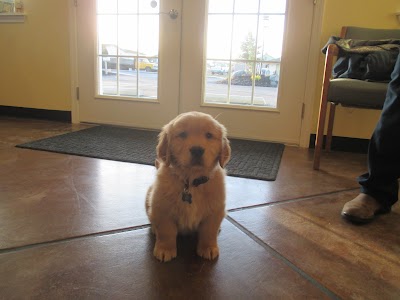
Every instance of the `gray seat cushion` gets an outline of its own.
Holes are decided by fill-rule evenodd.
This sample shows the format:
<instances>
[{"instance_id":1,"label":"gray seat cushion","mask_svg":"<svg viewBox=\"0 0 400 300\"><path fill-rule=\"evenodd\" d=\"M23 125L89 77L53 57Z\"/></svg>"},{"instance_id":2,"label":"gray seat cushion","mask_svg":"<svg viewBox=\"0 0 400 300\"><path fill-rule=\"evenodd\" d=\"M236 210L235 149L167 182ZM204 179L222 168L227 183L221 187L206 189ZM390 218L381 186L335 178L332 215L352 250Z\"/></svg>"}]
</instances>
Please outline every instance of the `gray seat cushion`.
<instances>
[{"instance_id":1,"label":"gray seat cushion","mask_svg":"<svg viewBox=\"0 0 400 300\"><path fill-rule=\"evenodd\" d=\"M347 27L346 35L345 38L349 39L351 38L353 39L368 40L393 39L400 39L400 30L398 29L374 29L358 27L354 27L350 26L351 27Z\"/></svg>"},{"instance_id":2,"label":"gray seat cushion","mask_svg":"<svg viewBox=\"0 0 400 300\"><path fill-rule=\"evenodd\" d=\"M387 88L387 83L364 81L363 80L338 78L330 80L330 85L328 93L328 101L338 104L342 104L343 106L360 107L376 109L382 109L385 100Z\"/></svg>"}]
</instances>

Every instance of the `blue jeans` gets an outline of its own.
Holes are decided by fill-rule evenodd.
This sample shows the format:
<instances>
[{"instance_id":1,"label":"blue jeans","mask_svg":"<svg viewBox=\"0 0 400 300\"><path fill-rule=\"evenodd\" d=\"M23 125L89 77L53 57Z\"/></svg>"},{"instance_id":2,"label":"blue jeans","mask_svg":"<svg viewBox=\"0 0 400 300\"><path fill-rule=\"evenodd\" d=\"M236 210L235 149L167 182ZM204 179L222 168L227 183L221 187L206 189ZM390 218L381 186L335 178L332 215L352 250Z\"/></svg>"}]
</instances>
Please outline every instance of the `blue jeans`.
<instances>
[{"instance_id":1,"label":"blue jeans","mask_svg":"<svg viewBox=\"0 0 400 300\"><path fill-rule=\"evenodd\" d=\"M382 206L382 212L389 212L393 204L398 201L398 195L399 187L398 178L400 178L400 55L398 55L394 69L391 75L391 80L389 83L385 101L381 116L370 140L368 152L368 173L362 175L357 179L361 186L361 192L369 195L376 199Z\"/></svg>"}]
</instances>

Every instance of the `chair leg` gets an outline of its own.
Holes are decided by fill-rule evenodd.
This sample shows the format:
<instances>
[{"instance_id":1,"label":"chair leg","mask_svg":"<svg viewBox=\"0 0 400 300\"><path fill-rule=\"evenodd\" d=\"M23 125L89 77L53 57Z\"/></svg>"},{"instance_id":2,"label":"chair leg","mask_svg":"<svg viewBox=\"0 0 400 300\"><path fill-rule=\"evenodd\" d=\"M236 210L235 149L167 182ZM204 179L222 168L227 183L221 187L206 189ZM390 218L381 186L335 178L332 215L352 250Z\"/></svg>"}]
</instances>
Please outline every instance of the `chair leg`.
<instances>
[{"instance_id":1,"label":"chair leg","mask_svg":"<svg viewBox=\"0 0 400 300\"><path fill-rule=\"evenodd\" d=\"M325 149L328 153L331 149L332 136L333 130L334 120L335 114L336 104L332 103L330 103L329 119L328 122L327 135L325 147Z\"/></svg>"},{"instance_id":2,"label":"chair leg","mask_svg":"<svg viewBox=\"0 0 400 300\"><path fill-rule=\"evenodd\" d=\"M324 131L325 122L327 110L328 91L332 72L333 61L333 57L337 54L337 46L333 44L329 45L325 60L325 64L322 88L320 106L318 123L317 128L314 157L313 167L315 170L319 170Z\"/></svg>"},{"instance_id":3,"label":"chair leg","mask_svg":"<svg viewBox=\"0 0 400 300\"><path fill-rule=\"evenodd\" d=\"M323 142L324 130L326 116L327 108L327 97L326 97L324 92L321 98L320 108L318 121L316 139L315 143L314 158L313 167L315 170L319 170L322 147Z\"/></svg>"}]
</instances>

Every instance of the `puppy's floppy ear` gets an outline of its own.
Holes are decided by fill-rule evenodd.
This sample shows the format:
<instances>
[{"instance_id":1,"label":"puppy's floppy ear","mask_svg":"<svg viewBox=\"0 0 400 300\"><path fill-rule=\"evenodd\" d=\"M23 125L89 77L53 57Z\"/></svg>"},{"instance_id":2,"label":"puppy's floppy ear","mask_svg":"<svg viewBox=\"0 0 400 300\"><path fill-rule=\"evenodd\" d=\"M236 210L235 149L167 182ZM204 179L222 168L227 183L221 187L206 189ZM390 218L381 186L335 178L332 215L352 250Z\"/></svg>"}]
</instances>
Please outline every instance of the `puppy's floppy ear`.
<instances>
[{"instance_id":1,"label":"puppy's floppy ear","mask_svg":"<svg viewBox=\"0 0 400 300\"><path fill-rule=\"evenodd\" d=\"M224 168L229 161L231 156L231 150L230 143L226 136L225 135L222 139L222 150L219 159L220 166Z\"/></svg>"},{"instance_id":2,"label":"puppy's floppy ear","mask_svg":"<svg viewBox=\"0 0 400 300\"><path fill-rule=\"evenodd\" d=\"M159 135L159 139L158 144L156 149L157 153L157 159L162 161L167 165L171 164L170 163L169 144L168 138L169 140L168 133L170 125L168 124L163 127L163 128Z\"/></svg>"}]
</instances>

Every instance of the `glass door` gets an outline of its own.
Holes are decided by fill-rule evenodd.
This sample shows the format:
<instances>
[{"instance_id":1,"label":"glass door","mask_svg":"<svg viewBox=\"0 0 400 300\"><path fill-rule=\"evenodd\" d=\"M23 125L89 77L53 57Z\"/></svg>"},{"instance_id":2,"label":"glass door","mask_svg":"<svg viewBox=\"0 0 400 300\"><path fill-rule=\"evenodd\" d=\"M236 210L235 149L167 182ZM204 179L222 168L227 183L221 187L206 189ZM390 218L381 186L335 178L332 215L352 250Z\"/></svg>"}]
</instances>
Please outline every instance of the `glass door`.
<instances>
[{"instance_id":1,"label":"glass door","mask_svg":"<svg viewBox=\"0 0 400 300\"><path fill-rule=\"evenodd\" d=\"M306 84L314 5L312 0L210 0L206 1L184 1L182 21L185 25L182 29L181 94L180 111L200 110L215 116L226 125L231 136L249 139L276 141L291 144L299 144L302 121L302 114Z\"/></svg>"},{"instance_id":2,"label":"glass door","mask_svg":"<svg viewBox=\"0 0 400 300\"><path fill-rule=\"evenodd\" d=\"M77 30L79 89L79 120L85 122L111 124L158 129L178 114L180 50L180 21L175 14L180 8L181 2L173 0L159 1L127 0L80 0L77 7Z\"/></svg>"},{"instance_id":3,"label":"glass door","mask_svg":"<svg viewBox=\"0 0 400 300\"><path fill-rule=\"evenodd\" d=\"M313 0L107 0L79 0L77 12L79 93L79 120L88 122L123 125L135 127L159 129L179 113L194 110L202 111L217 117L228 129L230 136L252 139L275 141L299 145L307 73L314 5Z\"/></svg>"}]
</instances>

